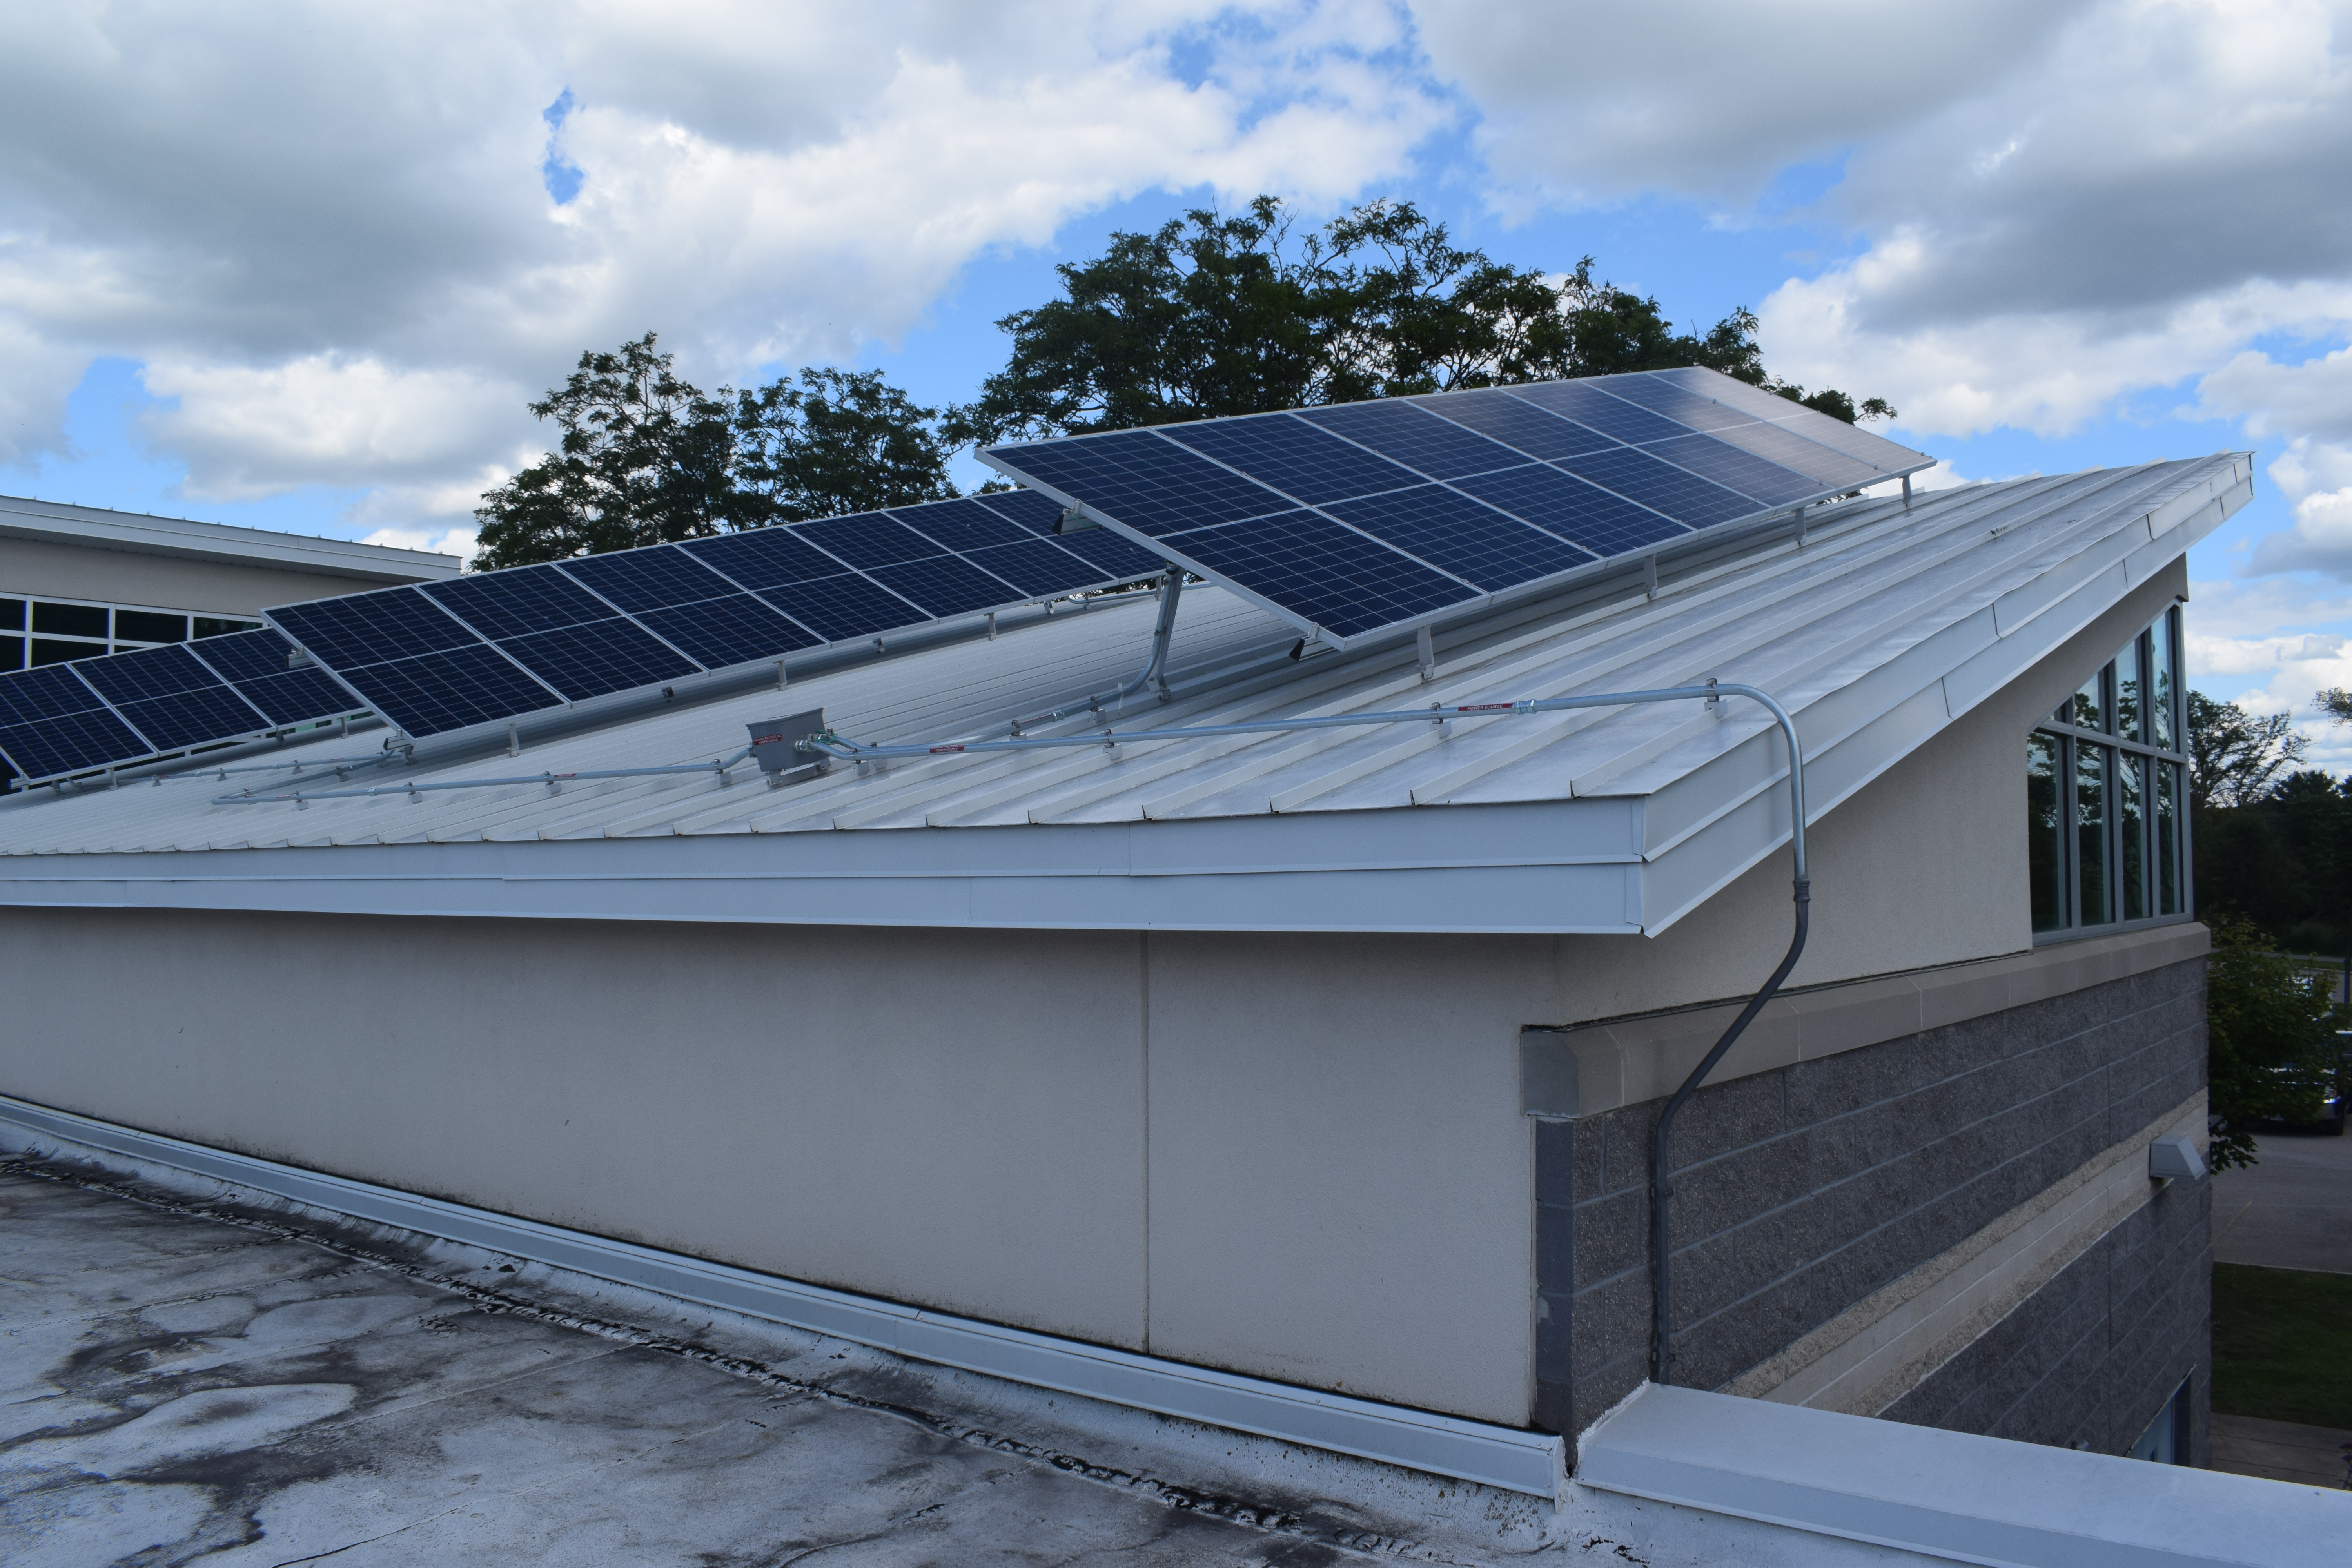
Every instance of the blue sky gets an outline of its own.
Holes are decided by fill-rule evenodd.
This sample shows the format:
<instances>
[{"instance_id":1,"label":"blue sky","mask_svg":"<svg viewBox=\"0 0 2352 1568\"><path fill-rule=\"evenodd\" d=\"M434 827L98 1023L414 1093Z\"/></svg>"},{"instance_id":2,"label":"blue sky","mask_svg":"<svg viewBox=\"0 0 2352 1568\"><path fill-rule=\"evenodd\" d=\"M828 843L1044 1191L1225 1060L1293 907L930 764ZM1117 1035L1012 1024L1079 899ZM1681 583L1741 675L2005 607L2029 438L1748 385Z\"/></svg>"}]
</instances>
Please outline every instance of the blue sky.
<instances>
[{"instance_id":1,"label":"blue sky","mask_svg":"<svg viewBox=\"0 0 2352 1568\"><path fill-rule=\"evenodd\" d=\"M1851 0L1631 7L1367 0L835 6L699 5L357 13L301 5L302 26L243 9L132 4L17 8L0 29L0 490L334 536L463 549L476 496L544 447L522 405L588 349L656 328L696 380L743 382L815 362L880 367L923 401L961 399L1003 358L995 318L1053 294L1053 266L1195 205L1281 193L1308 222L1375 196L1409 199L1497 258L1561 270L1583 255L1689 326L1758 309L1769 367L1794 381L1886 396L1904 410L1891 433L1975 480L2251 447L2260 453L2257 500L2193 554L2192 651L2202 689L2274 712L2352 673L2352 220L2339 194L2352 143L2341 5L2116 0L1888 7ZM2313 725L2318 756L2352 769L2352 738Z\"/></svg>"}]
</instances>

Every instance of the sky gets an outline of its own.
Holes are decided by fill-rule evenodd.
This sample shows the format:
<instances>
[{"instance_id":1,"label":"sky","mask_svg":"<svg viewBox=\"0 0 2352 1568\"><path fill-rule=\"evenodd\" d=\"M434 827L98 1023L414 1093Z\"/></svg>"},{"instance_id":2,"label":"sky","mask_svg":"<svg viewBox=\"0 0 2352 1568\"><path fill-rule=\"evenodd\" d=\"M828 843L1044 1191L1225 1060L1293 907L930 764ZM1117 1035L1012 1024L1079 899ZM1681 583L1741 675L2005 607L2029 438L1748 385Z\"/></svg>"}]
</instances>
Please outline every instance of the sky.
<instances>
[{"instance_id":1,"label":"sky","mask_svg":"<svg viewBox=\"0 0 2352 1568\"><path fill-rule=\"evenodd\" d=\"M1640 6L1565 0L1090 0L334 5L58 0L0 9L0 492L465 553L480 495L550 445L526 407L580 357L653 330L698 384L754 384L808 363L877 369L929 404L966 399L1007 352L996 319L1055 296L1055 264L1097 255L1110 235L1271 192L1311 225L1369 199L1407 199L1498 259L1563 271L1582 257L1688 328L1751 307L1773 374L1895 404L1889 436L1938 457L1937 484L2244 449L2257 453L2255 501L2191 553L2190 677L2200 690L2302 723L2318 765L2352 772L2352 732L2312 717L2312 693L2352 679L2352 5L2257 0L1651 0Z\"/></svg>"}]
</instances>

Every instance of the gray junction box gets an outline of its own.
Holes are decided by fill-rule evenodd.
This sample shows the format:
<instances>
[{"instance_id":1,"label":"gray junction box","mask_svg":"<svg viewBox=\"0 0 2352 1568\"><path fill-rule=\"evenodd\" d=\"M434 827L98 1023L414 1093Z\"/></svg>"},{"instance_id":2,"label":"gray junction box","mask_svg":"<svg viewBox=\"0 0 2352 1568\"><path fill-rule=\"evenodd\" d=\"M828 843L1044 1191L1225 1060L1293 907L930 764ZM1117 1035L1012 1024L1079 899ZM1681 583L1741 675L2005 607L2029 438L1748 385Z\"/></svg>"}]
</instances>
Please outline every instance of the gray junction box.
<instances>
[{"instance_id":1,"label":"gray junction box","mask_svg":"<svg viewBox=\"0 0 2352 1568\"><path fill-rule=\"evenodd\" d=\"M825 730L824 710L817 709L774 720L748 724L751 755L766 775L770 787L778 787L815 776L828 769L830 758L800 749L803 741Z\"/></svg>"}]
</instances>

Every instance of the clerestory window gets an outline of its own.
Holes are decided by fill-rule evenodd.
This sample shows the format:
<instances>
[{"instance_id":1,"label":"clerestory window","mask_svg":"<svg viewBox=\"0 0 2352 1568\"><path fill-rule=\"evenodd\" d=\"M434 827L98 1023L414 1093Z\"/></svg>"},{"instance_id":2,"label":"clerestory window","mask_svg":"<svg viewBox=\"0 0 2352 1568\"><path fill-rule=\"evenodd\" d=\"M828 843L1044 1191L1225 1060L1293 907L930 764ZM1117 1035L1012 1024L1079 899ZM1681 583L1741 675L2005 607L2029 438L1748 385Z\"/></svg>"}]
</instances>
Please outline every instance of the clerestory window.
<instances>
[{"instance_id":1,"label":"clerestory window","mask_svg":"<svg viewBox=\"0 0 2352 1568\"><path fill-rule=\"evenodd\" d=\"M2187 763L2179 609L2169 607L2034 728L2027 745L2027 797L2032 923L2037 940L2054 940L2186 917L2190 902L2187 817Z\"/></svg>"}]
</instances>

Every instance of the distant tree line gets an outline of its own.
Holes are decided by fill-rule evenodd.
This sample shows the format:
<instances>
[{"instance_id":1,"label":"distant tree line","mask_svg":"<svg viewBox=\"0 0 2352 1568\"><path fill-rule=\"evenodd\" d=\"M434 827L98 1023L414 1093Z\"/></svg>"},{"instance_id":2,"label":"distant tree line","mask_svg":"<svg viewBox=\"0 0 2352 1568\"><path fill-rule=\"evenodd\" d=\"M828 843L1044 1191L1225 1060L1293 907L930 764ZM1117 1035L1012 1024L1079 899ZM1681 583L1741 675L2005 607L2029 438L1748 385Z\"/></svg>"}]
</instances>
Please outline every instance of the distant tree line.
<instances>
[{"instance_id":1,"label":"distant tree line","mask_svg":"<svg viewBox=\"0 0 2352 1568\"><path fill-rule=\"evenodd\" d=\"M2299 765L2307 747L2289 714L2258 716L2193 691L2189 694L2191 817L2197 913L2213 931L2214 950L2208 969L2209 1097L2217 1124L2211 1153L2216 1166L2252 1163L2254 1130L2263 1122L2315 1121L2327 1096L2344 1087L2346 1058L2336 1032L2352 1020L2335 1001L2336 971L2352 942L2352 784ZM2321 713L2352 722L2352 694L2331 689L2315 699ZM2324 971L2290 961L2281 951L2330 959Z\"/></svg>"},{"instance_id":2,"label":"distant tree line","mask_svg":"<svg viewBox=\"0 0 2352 1568\"><path fill-rule=\"evenodd\" d=\"M875 373L810 367L756 389L706 392L677 377L653 331L612 352L585 352L566 384L529 406L558 432L557 448L482 498L477 569L487 570L953 496L948 463L965 446L1331 403L1655 368L1705 365L1847 421L1895 416L1885 401L1790 385L1764 370L1752 312L1738 309L1702 333L1676 332L1657 302L1595 279L1592 257L1555 276L1454 246L1445 229L1406 203L1370 203L1299 236L1277 199L1262 195L1237 215L1199 209L1149 234L1115 233L1102 256L1058 267L1063 297L998 321L1011 341L1008 363L964 405L924 407Z\"/></svg>"}]
</instances>

